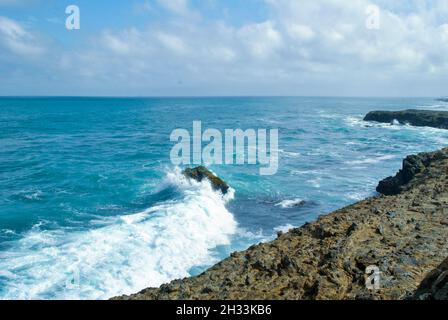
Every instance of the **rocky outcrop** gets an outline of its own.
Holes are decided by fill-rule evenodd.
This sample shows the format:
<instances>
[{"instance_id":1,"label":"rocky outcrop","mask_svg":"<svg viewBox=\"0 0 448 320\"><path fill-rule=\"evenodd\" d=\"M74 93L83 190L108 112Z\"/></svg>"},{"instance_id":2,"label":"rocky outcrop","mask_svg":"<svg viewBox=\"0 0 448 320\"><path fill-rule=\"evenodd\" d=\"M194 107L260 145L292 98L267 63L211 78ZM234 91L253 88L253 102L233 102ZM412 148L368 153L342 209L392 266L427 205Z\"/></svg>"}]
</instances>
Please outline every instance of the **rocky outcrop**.
<instances>
[{"instance_id":1,"label":"rocky outcrop","mask_svg":"<svg viewBox=\"0 0 448 320\"><path fill-rule=\"evenodd\" d=\"M285 233L279 233L278 238L272 242L255 245L242 252L237 252L196 277L175 280L158 288L149 288L130 296L123 296L116 299L399 299L416 298L415 292L429 293L431 297L441 297L446 287L445 265L440 263L448 256L447 238L448 234L448 148L438 153L420 154L415 161L419 170L412 170L412 164L403 175L409 180L400 193L390 196L373 197L321 217L316 221ZM369 289L366 285L366 269L370 266L376 266L380 272L379 289ZM436 268L438 273L427 274ZM421 162L425 168L419 168Z\"/></svg>"},{"instance_id":2,"label":"rocky outcrop","mask_svg":"<svg viewBox=\"0 0 448 320\"><path fill-rule=\"evenodd\" d=\"M442 151L437 151L430 153L422 153L415 155L408 156L403 162L403 168L393 177L388 177L380 182L376 190L385 195L395 195L418 184L422 183L421 179L425 179L426 173L431 165L435 163L439 160L446 159L446 152Z\"/></svg>"},{"instance_id":3,"label":"rocky outcrop","mask_svg":"<svg viewBox=\"0 0 448 320\"><path fill-rule=\"evenodd\" d=\"M405 110L403 111L375 111L368 113L364 119L364 121L372 121L384 123L391 123L395 120L399 121L402 124L407 124L415 126L424 126L444 129L448 129L448 112L444 111L416 110Z\"/></svg>"},{"instance_id":4,"label":"rocky outcrop","mask_svg":"<svg viewBox=\"0 0 448 320\"><path fill-rule=\"evenodd\" d=\"M419 300L448 300L448 258L434 270L430 272L420 285L413 297L414 299Z\"/></svg>"},{"instance_id":5,"label":"rocky outcrop","mask_svg":"<svg viewBox=\"0 0 448 320\"><path fill-rule=\"evenodd\" d=\"M188 178L193 179L199 182L203 181L204 179L208 179L210 182L214 190L220 191L224 194L226 194L230 188L229 185L220 178L214 174L204 166L200 166L192 169L190 168L184 169L183 174Z\"/></svg>"}]
</instances>

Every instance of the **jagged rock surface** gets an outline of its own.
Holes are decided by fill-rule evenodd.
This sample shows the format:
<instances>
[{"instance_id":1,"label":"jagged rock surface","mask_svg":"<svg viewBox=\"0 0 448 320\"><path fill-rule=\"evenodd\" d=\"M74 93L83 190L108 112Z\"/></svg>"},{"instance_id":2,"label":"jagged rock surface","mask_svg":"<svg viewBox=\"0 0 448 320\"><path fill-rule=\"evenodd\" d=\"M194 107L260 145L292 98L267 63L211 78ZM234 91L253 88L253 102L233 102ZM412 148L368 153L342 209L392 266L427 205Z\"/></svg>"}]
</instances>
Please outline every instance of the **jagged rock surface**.
<instances>
[{"instance_id":1,"label":"jagged rock surface","mask_svg":"<svg viewBox=\"0 0 448 320\"><path fill-rule=\"evenodd\" d=\"M214 190L218 190L225 194L227 193L229 189L229 185L220 178L218 177L205 167L204 166L200 166L192 169L190 168L184 169L183 174L187 177L193 179L199 182L200 182L204 179L208 179L210 182Z\"/></svg>"},{"instance_id":2,"label":"jagged rock surface","mask_svg":"<svg viewBox=\"0 0 448 320\"><path fill-rule=\"evenodd\" d=\"M376 190L385 195L395 195L414 186L422 183L422 179L426 179L427 175L430 170L429 166L435 163L436 165L438 160L447 159L447 154L443 151L436 151L438 152L426 153L422 153L409 156L404 159L402 169L393 177L389 177L381 181L380 182Z\"/></svg>"}]
</instances>

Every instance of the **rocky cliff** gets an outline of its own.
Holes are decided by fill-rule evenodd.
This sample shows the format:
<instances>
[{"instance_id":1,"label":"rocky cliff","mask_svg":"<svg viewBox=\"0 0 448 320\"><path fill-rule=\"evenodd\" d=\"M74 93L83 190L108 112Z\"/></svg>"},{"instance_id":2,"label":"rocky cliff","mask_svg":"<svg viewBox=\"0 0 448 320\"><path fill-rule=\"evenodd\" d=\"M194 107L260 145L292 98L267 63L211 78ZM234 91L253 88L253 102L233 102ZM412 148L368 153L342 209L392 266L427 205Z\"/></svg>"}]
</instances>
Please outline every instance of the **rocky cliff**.
<instances>
[{"instance_id":1,"label":"rocky cliff","mask_svg":"<svg viewBox=\"0 0 448 320\"><path fill-rule=\"evenodd\" d=\"M404 159L402 169L393 177L388 177L380 182L376 190L380 193L387 195L395 195L424 183L431 165L447 158L446 152L444 150L430 153L422 153L415 155L410 155Z\"/></svg>"},{"instance_id":2,"label":"rocky cliff","mask_svg":"<svg viewBox=\"0 0 448 320\"><path fill-rule=\"evenodd\" d=\"M402 111L375 111L368 113L364 119L366 121L372 121L384 123L391 123L395 120L399 121L402 124L409 124L415 126L423 126L439 128L444 129L448 129L448 112L446 111L415 110L406 110Z\"/></svg>"},{"instance_id":3,"label":"rocky cliff","mask_svg":"<svg viewBox=\"0 0 448 320\"><path fill-rule=\"evenodd\" d=\"M405 160L403 168L387 189L389 194L370 198L321 217L316 221L278 236L275 241L255 245L242 252L237 252L198 276L173 281L158 288L149 288L130 296L123 296L115 299L437 299L447 298L447 263L442 263L448 255L448 154L448 148L437 152L418 155ZM374 265L380 272L379 289L367 289L366 284L366 268Z\"/></svg>"}]
</instances>

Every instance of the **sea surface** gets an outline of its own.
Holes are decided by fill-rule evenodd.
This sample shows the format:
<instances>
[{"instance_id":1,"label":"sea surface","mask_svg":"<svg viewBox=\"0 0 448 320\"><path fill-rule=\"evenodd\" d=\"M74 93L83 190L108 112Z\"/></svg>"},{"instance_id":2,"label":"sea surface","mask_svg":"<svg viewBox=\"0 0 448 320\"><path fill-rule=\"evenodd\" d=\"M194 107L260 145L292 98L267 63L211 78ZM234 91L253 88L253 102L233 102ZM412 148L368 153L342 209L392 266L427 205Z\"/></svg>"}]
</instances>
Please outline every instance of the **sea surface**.
<instances>
[{"instance_id":1,"label":"sea surface","mask_svg":"<svg viewBox=\"0 0 448 320\"><path fill-rule=\"evenodd\" d=\"M0 299L106 299L116 295L134 293L148 286L157 286L171 280L199 273L236 250L242 250L253 244L274 238L277 231L299 226L333 210L375 194L375 187L380 179L394 174L400 168L403 157L412 153L434 150L448 145L448 130L362 122L362 118L368 111L413 108L448 110L448 104L425 98L222 98L0 98ZM231 185L233 192L224 197L213 191L208 183L192 183L183 178L179 168L171 164L169 155L174 143L169 140L172 129L183 128L192 132L192 122L201 120L203 128L230 129L279 129L280 160L278 173L273 176L261 176L257 165L214 165L210 168Z\"/></svg>"}]
</instances>

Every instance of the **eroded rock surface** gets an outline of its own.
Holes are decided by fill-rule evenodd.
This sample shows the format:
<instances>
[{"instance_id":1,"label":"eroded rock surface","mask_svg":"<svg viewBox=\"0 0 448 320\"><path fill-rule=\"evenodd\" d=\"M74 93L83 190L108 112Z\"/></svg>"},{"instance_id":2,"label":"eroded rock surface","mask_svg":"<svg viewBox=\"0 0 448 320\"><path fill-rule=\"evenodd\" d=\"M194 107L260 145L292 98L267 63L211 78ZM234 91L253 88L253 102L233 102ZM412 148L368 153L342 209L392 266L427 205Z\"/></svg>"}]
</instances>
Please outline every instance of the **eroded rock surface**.
<instances>
[{"instance_id":1,"label":"eroded rock surface","mask_svg":"<svg viewBox=\"0 0 448 320\"><path fill-rule=\"evenodd\" d=\"M423 281L432 270L445 270L443 262L448 255L448 158L448 148L439 153L421 154L417 156L424 165L424 169L402 174L408 178L407 186L394 195L370 198L321 217L316 221L285 233L280 233L278 238L272 242L255 245L244 251L235 253L198 276L173 281L158 288L149 288L130 296L122 296L117 299L404 299L415 298L417 288L432 295L444 294L438 287L446 288L446 277L440 281L434 282L439 276L430 276L428 282ZM380 290L370 290L366 288L366 268L373 265L378 267L380 272Z\"/></svg>"},{"instance_id":2,"label":"eroded rock surface","mask_svg":"<svg viewBox=\"0 0 448 320\"><path fill-rule=\"evenodd\" d=\"M437 160L447 159L447 154L443 150L430 153L422 153L409 156L404 159L402 169L393 177L388 177L380 182L377 188L377 192L387 195L395 195L416 185L424 183L422 180L426 179L430 170L434 175L436 171L444 170L444 168L439 169L436 167L431 170L429 167L434 164L438 164Z\"/></svg>"}]
</instances>

